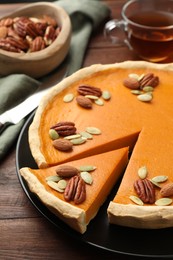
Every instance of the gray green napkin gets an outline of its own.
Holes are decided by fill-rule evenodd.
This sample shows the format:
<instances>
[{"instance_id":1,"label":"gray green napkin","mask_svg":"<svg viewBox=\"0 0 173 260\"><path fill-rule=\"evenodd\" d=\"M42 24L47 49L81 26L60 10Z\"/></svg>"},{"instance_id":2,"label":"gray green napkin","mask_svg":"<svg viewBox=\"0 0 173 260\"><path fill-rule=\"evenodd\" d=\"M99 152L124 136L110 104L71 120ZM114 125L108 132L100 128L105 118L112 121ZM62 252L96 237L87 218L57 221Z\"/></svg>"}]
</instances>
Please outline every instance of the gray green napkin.
<instances>
[{"instance_id":1,"label":"gray green napkin","mask_svg":"<svg viewBox=\"0 0 173 260\"><path fill-rule=\"evenodd\" d=\"M54 3L64 8L70 16L72 24L72 38L69 53L69 68L68 75L72 74L82 66L83 58L92 32L97 29L100 24L109 16L110 12L109 8L103 3L97 0L59 0ZM36 90L40 83L40 82L26 75L15 75L17 74L1 78L0 79L0 114L21 102L22 101ZM9 126L0 136L0 162L9 151L12 146L15 142L25 121L26 120L21 120L18 124Z\"/></svg>"}]
</instances>

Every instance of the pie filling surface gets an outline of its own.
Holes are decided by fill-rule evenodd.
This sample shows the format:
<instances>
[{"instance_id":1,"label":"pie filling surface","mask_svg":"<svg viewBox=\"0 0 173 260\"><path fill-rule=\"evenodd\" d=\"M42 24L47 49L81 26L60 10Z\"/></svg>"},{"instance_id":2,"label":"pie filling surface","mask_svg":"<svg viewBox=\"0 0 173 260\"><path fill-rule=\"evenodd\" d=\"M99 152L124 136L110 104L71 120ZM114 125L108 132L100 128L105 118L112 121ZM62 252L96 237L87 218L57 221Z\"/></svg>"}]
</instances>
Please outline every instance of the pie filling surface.
<instances>
[{"instance_id":1,"label":"pie filling surface","mask_svg":"<svg viewBox=\"0 0 173 260\"><path fill-rule=\"evenodd\" d=\"M160 228L173 226L173 194L163 196L160 189L165 185L173 183L173 130L173 108L172 104L173 90L172 84L173 68L172 64L159 65L143 62L126 62L112 65L96 65L80 70L64 80L52 89L40 104L29 130L29 139L31 151L40 169L36 170L25 168L21 170L21 174L27 181L31 190L36 193L45 204L57 215L78 231L84 233L81 222L87 225L94 216L112 188L117 179L123 172L127 163L127 147L129 147L129 162L118 191L108 208L108 218L110 223L140 228ZM84 160L88 162L93 157L94 163L98 164L97 169L93 175L93 185L87 185L88 200L76 206L73 202L66 202L61 194L47 186L45 176L52 174L54 168L63 163L79 165ZM102 132L97 135L93 135L93 138L80 145L73 145L73 149L67 152L56 150L49 135L50 127L60 122L70 122L75 123L77 133L86 131L87 127L95 127ZM141 76L151 73L159 77L159 83L150 94L153 98L148 102L139 100L132 90L124 86L123 81L133 74ZM76 101L78 94L77 90L80 85L97 87L104 91L109 91L111 98L103 101L103 105L97 105L92 99L92 108L88 109L80 106ZM139 190L151 198L150 192L154 192L155 200L151 203L144 200L142 205L138 204L132 197L141 198L134 187L134 182L139 180ZM152 190L144 185L143 179L150 181L157 176L164 176L168 177L158 183L152 182ZM144 166L147 172L144 178L139 177L138 170ZM70 102L64 102L64 97L69 94L74 94L74 99ZM170 203L164 204L161 199L170 199ZM78 216L74 214L76 208L81 210ZM112 156L116 151L114 164ZM100 167L102 178L98 176ZM115 169L117 169L117 177L115 177ZM62 214L67 210L70 214ZM55 204L60 202L60 206L55 206ZM75 218L80 227L74 222ZM100 161L97 156L102 156ZM156 205L158 200L160 204Z\"/></svg>"}]
</instances>

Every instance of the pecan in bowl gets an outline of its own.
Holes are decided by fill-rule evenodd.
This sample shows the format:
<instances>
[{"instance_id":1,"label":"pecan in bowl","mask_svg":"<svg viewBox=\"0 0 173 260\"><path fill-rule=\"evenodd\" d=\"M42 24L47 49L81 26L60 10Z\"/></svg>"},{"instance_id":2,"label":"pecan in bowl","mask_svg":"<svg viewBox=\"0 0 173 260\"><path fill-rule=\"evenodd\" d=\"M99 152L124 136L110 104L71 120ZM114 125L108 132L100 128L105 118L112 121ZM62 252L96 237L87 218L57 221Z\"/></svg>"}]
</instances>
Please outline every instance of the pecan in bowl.
<instances>
[{"instance_id":1,"label":"pecan in bowl","mask_svg":"<svg viewBox=\"0 0 173 260\"><path fill-rule=\"evenodd\" d=\"M33 3L20 8L8 16L1 18L0 23L0 76L5 76L14 73L23 73L32 77L37 78L44 76L53 70L59 65L60 65L67 55L69 49L71 38L71 23L68 15L63 8L47 2L41 2L39 3Z\"/></svg>"}]
</instances>

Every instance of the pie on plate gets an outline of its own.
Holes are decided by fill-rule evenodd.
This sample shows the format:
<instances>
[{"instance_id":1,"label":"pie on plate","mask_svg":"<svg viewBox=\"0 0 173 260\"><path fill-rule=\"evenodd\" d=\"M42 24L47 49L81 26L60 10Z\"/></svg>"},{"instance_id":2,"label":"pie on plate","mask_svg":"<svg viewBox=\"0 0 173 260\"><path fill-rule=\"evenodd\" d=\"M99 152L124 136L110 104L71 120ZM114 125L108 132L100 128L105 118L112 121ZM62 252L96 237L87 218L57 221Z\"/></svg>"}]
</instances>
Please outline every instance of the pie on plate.
<instances>
[{"instance_id":1,"label":"pie on plate","mask_svg":"<svg viewBox=\"0 0 173 260\"><path fill-rule=\"evenodd\" d=\"M94 216L109 194L118 178L123 174L120 186L113 200L108 207L108 219L109 223L138 228L164 228L173 226L173 177L172 173L173 149L173 140L172 136L173 122L172 114L173 89L172 85L173 71L173 64L154 64L142 61L125 62L107 65L95 65L82 69L65 79L53 88L49 92L41 101L29 130L29 142L31 151L39 169L22 168L20 171L30 188L51 211L77 231L84 233L87 225ZM81 176L81 170L77 173L75 178L70 176L65 177L67 183L64 192L55 190L49 186L46 178L55 174L57 168L65 165L72 165L78 169L80 165L91 165L97 168L88 174L93 179L89 185ZM69 191L69 180L73 179L70 183L74 190L74 179L79 177L85 184L86 198L79 204L67 199L65 194ZM129 156L129 161L127 161L127 152Z\"/></svg>"}]
</instances>

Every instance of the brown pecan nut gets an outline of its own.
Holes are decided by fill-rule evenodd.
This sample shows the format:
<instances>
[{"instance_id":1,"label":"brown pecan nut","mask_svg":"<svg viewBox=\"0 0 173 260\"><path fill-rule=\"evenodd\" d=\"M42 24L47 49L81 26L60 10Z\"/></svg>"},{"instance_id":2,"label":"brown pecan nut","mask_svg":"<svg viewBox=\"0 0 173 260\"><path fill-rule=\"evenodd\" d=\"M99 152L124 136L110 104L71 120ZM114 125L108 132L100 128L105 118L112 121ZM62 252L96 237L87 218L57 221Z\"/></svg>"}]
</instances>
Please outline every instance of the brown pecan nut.
<instances>
[{"instance_id":1,"label":"brown pecan nut","mask_svg":"<svg viewBox=\"0 0 173 260\"><path fill-rule=\"evenodd\" d=\"M155 192L154 185L147 179L139 179L134 182L134 188L137 193L139 197L144 203L148 203L153 204L155 201Z\"/></svg>"},{"instance_id":2,"label":"brown pecan nut","mask_svg":"<svg viewBox=\"0 0 173 260\"><path fill-rule=\"evenodd\" d=\"M21 49L11 45L8 40L4 39L0 39L0 49L12 52L16 52L19 53L23 51Z\"/></svg>"},{"instance_id":3,"label":"brown pecan nut","mask_svg":"<svg viewBox=\"0 0 173 260\"><path fill-rule=\"evenodd\" d=\"M39 34L39 35L43 37L45 33L47 26L48 25L44 22L39 22L35 23L35 25Z\"/></svg>"},{"instance_id":4,"label":"brown pecan nut","mask_svg":"<svg viewBox=\"0 0 173 260\"><path fill-rule=\"evenodd\" d=\"M32 42L31 40L30 48L30 52L40 51L41 50L45 48L45 43L42 37L41 36L37 36Z\"/></svg>"},{"instance_id":5,"label":"brown pecan nut","mask_svg":"<svg viewBox=\"0 0 173 260\"><path fill-rule=\"evenodd\" d=\"M129 78L124 79L123 84L124 86L132 90L136 90L139 89L140 85L138 80L137 79L128 77Z\"/></svg>"},{"instance_id":6,"label":"brown pecan nut","mask_svg":"<svg viewBox=\"0 0 173 260\"><path fill-rule=\"evenodd\" d=\"M46 44L47 45L53 44L51 43L55 40L56 36L56 32L55 28L51 25L49 26L47 26L44 37L44 40Z\"/></svg>"},{"instance_id":7,"label":"brown pecan nut","mask_svg":"<svg viewBox=\"0 0 173 260\"><path fill-rule=\"evenodd\" d=\"M84 96L80 95L76 97L76 100L78 104L79 105L84 108L90 109L91 107L92 109L92 101L88 98Z\"/></svg>"},{"instance_id":8,"label":"brown pecan nut","mask_svg":"<svg viewBox=\"0 0 173 260\"><path fill-rule=\"evenodd\" d=\"M6 37L8 34L8 28L5 26L0 26L0 40L2 38L6 38Z\"/></svg>"},{"instance_id":9,"label":"brown pecan nut","mask_svg":"<svg viewBox=\"0 0 173 260\"><path fill-rule=\"evenodd\" d=\"M87 95L93 95L99 97L103 94L102 93L101 89L93 86L87 85L80 85L77 90L79 94L84 96Z\"/></svg>"},{"instance_id":10,"label":"brown pecan nut","mask_svg":"<svg viewBox=\"0 0 173 260\"><path fill-rule=\"evenodd\" d=\"M51 25L55 27L57 27L57 23L56 20L51 17L47 15L43 15L43 18L44 22L45 22L49 25Z\"/></svg>"},{"instance_id":11,"label":"brown pecan nut","mask_svg":"<svg viewBox=\"0 0 173 260\"><path fill-rule=\"evenodd\" d=\"M64 136L72 135L76 133L76 128L74 123L73 122L63 121L61 122L60 122L52 126L51 129L55 129L59 135Z\"/></svg>"},{"instance_id":12,"label":"brown pecan nut","mask_svg":"<svg viewBox=\"0 0 173 260\"><path fill-rule=\"evenodd\" d=\"M57 174L61 177L67 178L70 177L74 176L79 174L80 172L77 168L70 165L61 165L57 167L55 171L56 171Z\"/></svg>"},{"instance_id":13,"label":"brown pecan nut","mask_svg":"<svg viewBox=\"0 0 173 260\"><path fill-rule=\"evenodd\" d=\"M60 151L66 152L71 151L73 146L72 142L68 141L70 140L61 139L57 139L53 141L53 144L54 148Z\"/></svg>"},{"instance_id":14,"label":"brown pecan nut","mask_svg":"<svg viewBox=\"0 0 173 260\"><path fill-rule=\"evenodd\" d=\"M166 184L161 188L160 192L163 197L165 197L172 196L173 194L173 183L172 182L167 184Z\"/></svg>"},{"instance_id":15,"label":"brown pecan nut","mask_svg":"<svg viewBox=\"0 0 173 260\"><path fill-rule=\"evenodd\" d=\"M10 37L7 37L6 40L10 45L16 48L18 48L24 51L28 49L28 44L26 40L22 39L18 39Z\"/></svg>"},{"instance_id":16,"label":"brown pecan nut","mask_svg":"<svg viewBox=\"0 0 173 260\"><path fill-rule=\"evenodd\" d=\"M153 73L149 73L145 75L144 76L140 81L139 80L140 86L141 89L146 86L150 86L155 87L159 84L159 78L158 76L154 76L154 75Z\"/></svg>"},{"instance_id":17,"label":"brown pecan nut","mask_svg":"<svg viewBox=\"0 0 173 260\"><path fill-rule=\"evenodd\" d=\"M13 26L15 31L20 35L18 36L25 37L27 35L31 36L33 38L37 37L38 35L39 37L39 31L38 31L36 26L34 22L32 22L29 18L25 17L22 17L15 21L14 26Z\"/></svg>"},{"instance_id":18,"label":"brown pecan nut","mask_svg":"<svg viewBox=\"0 0 173 260\"><path fill-rule=\"evenodd\" d=\"M10 18L5 18L1 20L0 21L0 26L4 26L8 27L13 25L13 18L12 18L8 17Z\"/></svg>"},{"instance_id":19,"label":"brown pecan nut","mask_svg":"<svg viewBox=\"0 0 173 260\"><path fill-rule=\"evenodd\" d=\"M64 197L66 201L70 201L73 200L75 204L79 204L83 202L86 198L86 187L85 183L80 176L76 175L77 176L73 176L69 181L65 189L64 193Z\"/></svg>"}]
</instances>

